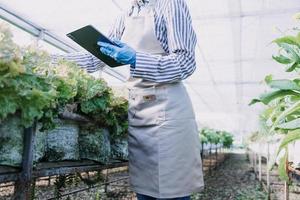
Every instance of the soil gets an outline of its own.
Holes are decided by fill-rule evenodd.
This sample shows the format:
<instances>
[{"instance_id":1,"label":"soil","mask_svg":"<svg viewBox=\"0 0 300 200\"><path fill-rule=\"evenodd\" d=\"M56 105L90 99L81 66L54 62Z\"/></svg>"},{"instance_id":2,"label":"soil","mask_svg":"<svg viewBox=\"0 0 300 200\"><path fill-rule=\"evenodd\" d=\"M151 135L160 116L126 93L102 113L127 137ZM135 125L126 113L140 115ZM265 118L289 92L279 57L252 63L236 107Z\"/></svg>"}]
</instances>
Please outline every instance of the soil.
<instances>
[{"instance_id":1,"label":"soil","mask_svg":"<svg viewBox=\"0 0 300 200\"><path fill-rule=\"evenodd\" d=\"M227 156L221 155L218 156L218 162L215 160L210 161L206 158L204 162L205 180L205 187L203 191L192 196L192 200L263 200L267 199L267 195L264 191L260 183L256 178L251 164L247 160L247 156L242 150L241 152L227 153ZM105 193L105 186L100 186L81 192L60 198L66 200L136 200L135 194L130 189L128 179L128 170L123 168L121 171L116 170L110 171L110 172L107 178L108 181L119 180L108 185ZM49 187L48 184L48 180L44 180L37 182L35 199L39 199L44 200L53 197L55 193L54 179L52 179ZM60 190L61 194L88 187L84 182L74 182L65 187ZM279 186L273 189L272 200L282 200L282 187ZM2 191L0 186L0 200L7 200L11 198L8 196L3 196L3 194L10 195L8 194L13 190L11 186ZM207 165L215 164L218 166L213 170L209 171ZM291 200L294 200L294 194L291 194ZM213 154L211 158L215 158ZM296 199L300 199L298 195Z\"/></svg>"},{"instance_id":2,"label":"soil","mask_svg":"<svg viewBox=\"0 0 300 200\"><path fill-rule=\"evenodd\" d=\"M254 172L247 160L246 155L242 152L237 152L229 154L223 164L216 169L209 175L205 176L205 189L200 193L193 195L193 200L262 200L266 199L267 195L265 194L260 186L260 184L255 178Z\"/></svg>"}]
</instances>

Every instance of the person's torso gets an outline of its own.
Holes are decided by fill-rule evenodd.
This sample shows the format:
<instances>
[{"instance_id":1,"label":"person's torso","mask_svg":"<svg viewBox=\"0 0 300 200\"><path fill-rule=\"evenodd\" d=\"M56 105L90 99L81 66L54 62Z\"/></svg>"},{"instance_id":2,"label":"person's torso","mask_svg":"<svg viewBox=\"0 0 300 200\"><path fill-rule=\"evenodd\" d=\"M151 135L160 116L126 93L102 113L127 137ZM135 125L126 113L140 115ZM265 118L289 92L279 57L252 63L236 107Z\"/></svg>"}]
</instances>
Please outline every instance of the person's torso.
<instances>
[{"instance_id":1,"label":"person's torso","mask_svg":"<svg viewBox=\"0 0 300 200\"><path fill-rule=\"evenodd\" d=\"M157 38L156 33L154 10L157 5L157 1L152 1L151 4L141 7L141 10L138 12L126 17L125 20L125 29L123 33L122 40L124 42L134 49L138 52L155 55L162 56L166 54L165 50L162 47L160 42ZM128 88L147 88L161 85L161 84L149 81L143 80L144 79L130 77L127 82Z\"/></svg>"}]
</instances>

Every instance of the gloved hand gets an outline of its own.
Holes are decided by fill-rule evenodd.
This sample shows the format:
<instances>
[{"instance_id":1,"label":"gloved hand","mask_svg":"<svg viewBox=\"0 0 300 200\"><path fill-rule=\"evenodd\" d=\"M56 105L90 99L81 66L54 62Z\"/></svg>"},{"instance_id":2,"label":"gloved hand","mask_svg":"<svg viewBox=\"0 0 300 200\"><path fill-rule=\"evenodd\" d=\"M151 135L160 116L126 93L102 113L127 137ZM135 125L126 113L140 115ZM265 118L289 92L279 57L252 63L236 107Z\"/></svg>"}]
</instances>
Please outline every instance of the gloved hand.
<instances>
[{"instance_id":1,"label":"gloved hand","mask_svg":"<svg viewBox=\"0 0 300 200\"><path fill-rule=\"evenodd\" d=\"M100 47L100 51L104 54L111 57L118 62L125 64L135 65L136 59L136 51L132 48L128 46L128 45L117 40L114 40L115 45L103 42L99 42L97 43Z\"/></svg>"}]
</instances>

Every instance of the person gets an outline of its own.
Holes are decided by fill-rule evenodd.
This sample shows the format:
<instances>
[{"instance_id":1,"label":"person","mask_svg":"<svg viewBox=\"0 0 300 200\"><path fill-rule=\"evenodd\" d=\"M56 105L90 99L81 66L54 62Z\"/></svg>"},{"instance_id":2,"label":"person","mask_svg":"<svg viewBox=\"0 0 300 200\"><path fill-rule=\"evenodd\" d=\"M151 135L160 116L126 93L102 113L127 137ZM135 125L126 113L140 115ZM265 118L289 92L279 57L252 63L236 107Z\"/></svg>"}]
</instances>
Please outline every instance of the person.
<instances>
[{"instance_id":1,"label":"person","mask_svg":"<svg viewBox=\"0 0 300 200\"><path fill-rule=\"evenodd\" d=\"M129 109L128 113L129 127L129 166L130 182L132 189L136 193L139 200L171 199L182 200L190 199L191 194L202 190L204 186L198 134L198 130L192 105L190 99L182 81L191 75L196 69L195 55L196 35L193 29L191 17L185 0L134 0L130 10L117 19L108 36L114 40L116 45L99 42L98 44L101 52L126 65L130 65L130 77L127 82L129 93ZM104 65L101 61L89 54L79 53L75 55L66 55L67 59L75 61L90 72L100 69Z\"/></svg>"}]
</instances>

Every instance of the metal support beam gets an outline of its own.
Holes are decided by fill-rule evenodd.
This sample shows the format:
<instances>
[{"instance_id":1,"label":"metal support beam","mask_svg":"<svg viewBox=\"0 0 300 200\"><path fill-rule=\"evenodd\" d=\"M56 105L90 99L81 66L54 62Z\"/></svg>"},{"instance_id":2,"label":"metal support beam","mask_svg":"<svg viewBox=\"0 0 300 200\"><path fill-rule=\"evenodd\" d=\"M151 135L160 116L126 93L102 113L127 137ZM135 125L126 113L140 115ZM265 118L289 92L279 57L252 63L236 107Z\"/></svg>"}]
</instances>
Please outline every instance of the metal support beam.
<instances>
[{"instance_id":1,"label":"metal support beam","mask_svg":"<svg viewBox=\"0 0 300 200\"><path fill-rule=\"evenodd\" d=\"M14 25L24 31L40 39L61 50L67 53L76 52L80 51L80 49L69 43L63 39L44 28L30 21L10 9L6 7L2 4L0 4L0 18ZM109 67L104 67L102 71L106 73L122 82L126 82L126 77L115 70Z\"/></svg>"},{"instance_id":2,"label":"metal support beam","mask_svg":"<svg viewBox=\"0 0 300 200\"><path fill-rule=\"evenodd\" d=\"M10 23L36 37L41 38L46 42L65 52L75 52L79 50L75 47L67 42L62 40L61 38L56 35L52 33L46 29L26 19L20 15L1 4L0 5L0 18Z\"/></svg>"},{"instance_id":3,"label":"metal support beam","mask_svg":"<svg viewBox=\"0 0 300 200\"><path fill-rule=\"evenodd\" d=\"M31 199L31 195L32 173L33 162L34 154L34 150L35 130L36 126L34 125L35 126L25 129L24 134L24 148L23 152L22 169L19 179L15 184L15 187L14 200L29 200Z\"/></svg>"},{"instance_id":4,"label":"metal support beam","mask_svg":"<svg viewBox=\"0 0 300 200\"><path fill-rule=\"evenodd\" d=\"M242 21L241 17L236 20L232 21L232 36L234 39L233 47L234 51L234 60L241 60L242 56ZM233 13L237 14L240 16L242 16L241 0L228 0L228 4L230 15L233 15ZM238 111L240 113L242 112L243 98L243 86L241 85L236 85L236 97L237 101ZM242 82L243 78L242 63L238 62L240 63L235 63L235 82ZM242 119L239 119L237 123L238 129L240 132L242 129Z\"/></svg>"},{"instance_id":5,"label":"metal support beam","mask_svg":"<svg viewBox=\"0 0 300 200\"><path fill-rule=\"evenodd\" d=\"M293 8L286 9L268 10L264 10L245 12L232 12L228 14L213 14L203 15L191 18L194 20L201 20L205 21L210 20L235 19L243 18L248 17L254 17L259 16L261 17L278 15L285 14L295 13L299 12L300 8L300 7L297 7Z\"/></svg>"}]
</instances>

